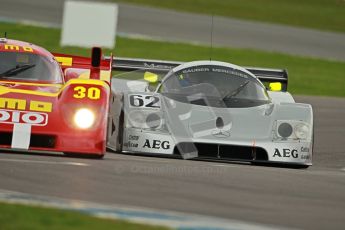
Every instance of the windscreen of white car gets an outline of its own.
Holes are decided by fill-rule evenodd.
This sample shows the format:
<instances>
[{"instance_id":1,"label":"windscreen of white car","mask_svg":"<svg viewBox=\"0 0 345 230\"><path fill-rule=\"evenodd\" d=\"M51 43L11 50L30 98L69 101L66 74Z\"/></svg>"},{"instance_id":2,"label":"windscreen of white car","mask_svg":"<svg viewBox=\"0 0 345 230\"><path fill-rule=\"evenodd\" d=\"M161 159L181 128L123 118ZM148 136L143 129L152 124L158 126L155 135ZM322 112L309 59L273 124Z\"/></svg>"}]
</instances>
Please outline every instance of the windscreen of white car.
<instances>
[{"instance_id":1,"label":"windscreen of white car","mask_svg":"<svg viewBox=\"0 0 345 230\"><path fill-rule=\"evenodd\" d=\"M185 103L196 104L196 105L218 107L239 108L252 107L270 103L271 101L264 86L257 78L243 71L228 67L212 65L202 65L185 68L176 72L171 71L164 79L158 91L168 98Z\"/></svg>"}]
</instances>

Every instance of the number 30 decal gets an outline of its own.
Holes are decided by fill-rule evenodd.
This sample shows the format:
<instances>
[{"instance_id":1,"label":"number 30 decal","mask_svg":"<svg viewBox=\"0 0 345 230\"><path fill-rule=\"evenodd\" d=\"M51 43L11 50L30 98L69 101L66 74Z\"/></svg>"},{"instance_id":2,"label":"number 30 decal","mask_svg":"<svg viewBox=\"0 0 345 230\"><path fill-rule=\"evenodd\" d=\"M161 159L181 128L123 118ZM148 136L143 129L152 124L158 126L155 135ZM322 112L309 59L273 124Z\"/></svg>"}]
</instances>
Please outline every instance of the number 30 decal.
<instances>
[{"instance_id":1,"label":"number 30 decal","mask_svg":"<svg viewBox=\"0 0 345 230\"><path fill-rule=\"evenodd\" d=\"M135 107L139 107L156 108L160 108L160 102L159 97L155 96L147 95L129 95L130 106Z\"/></svg>"},{"instance_id":2,"label":"number 30 decal","mask_svg":"<svg viewBox=\"0 0 345 230\"><path fill-rule=\"evenodd\" d=\"M74 88L74 92L73 97L76 98L81 99L86 97L90 99L95 100L100 99L100 97L101 93L99 88L92 87L88 88L86 88L82 86L78 86Z\"/></svg>"}]
</instances>

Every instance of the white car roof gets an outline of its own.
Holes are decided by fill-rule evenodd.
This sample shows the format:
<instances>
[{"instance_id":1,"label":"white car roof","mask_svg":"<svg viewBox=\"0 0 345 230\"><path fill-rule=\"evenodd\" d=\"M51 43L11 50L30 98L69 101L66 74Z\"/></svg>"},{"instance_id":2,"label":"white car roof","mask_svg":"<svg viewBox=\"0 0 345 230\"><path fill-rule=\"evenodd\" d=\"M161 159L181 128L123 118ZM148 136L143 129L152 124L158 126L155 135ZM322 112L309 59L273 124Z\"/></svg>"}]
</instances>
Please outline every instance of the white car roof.
<instances>
[{"instance_id":1,"label":"white car roof","mask_svg":"<svg viewBox=\"0 0 345 230\"><path fill-rule=\"evenodd\" d=\"M184 63L172 69L173 72L177 72L183 69L192 67L197 66L206 65L210 65L221 66L230 68L242 71L246 73L255 78L257 78L256 76L244 68L240 66L234 64L218 61L203 60L199 61L195 61Z\"/></svg>"}]
</instances>

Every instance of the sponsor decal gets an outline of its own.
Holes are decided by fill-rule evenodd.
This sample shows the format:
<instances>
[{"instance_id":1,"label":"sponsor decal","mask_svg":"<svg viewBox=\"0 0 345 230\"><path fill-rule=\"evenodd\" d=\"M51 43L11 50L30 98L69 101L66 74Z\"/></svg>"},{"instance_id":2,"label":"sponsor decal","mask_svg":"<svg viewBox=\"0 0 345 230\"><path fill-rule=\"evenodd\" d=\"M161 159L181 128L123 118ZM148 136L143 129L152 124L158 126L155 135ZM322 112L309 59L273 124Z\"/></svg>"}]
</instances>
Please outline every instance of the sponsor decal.
<instances>
[{"instance_id":1,"label":"sponsor decal","mask_svg":"<svg viewBox=\"0 0 345 230\"><path fill-rule=\"evenodd\" d=\"M304 160L310 160L311 158L310 153L309 155L310 149L309 147L301 147L301 151L299 152L303 153L301 155L301 159Z\"/></svg>"},{"instance_id":2,"label":"sponsor decal","mask_svg":"<svg viewBox=\"0 0 345 230\"><path fill-rule=\"evenodd\" d=\"M146 68L159 69L171 69L172 67L168 65L157 64L151 63L144 63L144 67Z\"/></svg>"},{"instance_id":3,"label":"sponsor decal","mask_svg":"<svg viewBox=\"0 0 345 230\"><path fill-rule=\"evenodd\" d=\"M135 94L137 95L129 95L129 100L131 108L132 107L137 107L154 108L160 108L161 106L160 99L158 96L146 95L139 95Z\"/></svg>"},{"instance_id":4,"label":"sponsor decal","mask_svg":"<svg viewBox=\"0 0 345 230\"><path fill-rule=\"evenodd\" d=\"M193 73L204 72L212 72L221 73L233 76L236 76L244 78L248 78L249 75L239 70L228 68L217 68L210 66L205 66L201 67L195 67L187 68L181 71L182 72L178 75L183 74Z\"/></svg>"},{"instance_id":5,"label":"sponsor decal","mask_svg":"<svg viewBox=\"0 0 345 230\"><path fill-rule=\"evenodd\" d=\"M48 115L44 113L29 112L23 111L14 111L0 110L0 123L17 124L26 124L40 126L44 126L47 124L48 120Z\"/></svg>"},{"instance_id":6,"label":"sponsor decal","mask_svg":"<svg viewBox=\"0 0 345 230\"><path fill-rule=\"evenodd\" d=\"M181 72L184 74L190 73L201 72L209 72L210 70L209 68L205 68L199 67L197 68L192 68L186 69Z\"/></svg>"},{"instance_id":7,"label":"sponsor decal","mask_svg":"<svg viewBox=\"0 0 345 230\"><path fill-rule=\"evenodd\" d=\"M124 143L124 146L128 148L138 148L139 144L138 145L139 137L140 136L134 135L129 135L128 138L128 142Z\"/></svg>"},{"instance_id":8,"label":"sponsor decal","mask_svg":"<svg viewBox=\"0 0 345 230\"><path fill-rule=\"evenodd\" d=\"M309 153L310 151L309 147L301 147L301 152Z\"/></svg>"},{"instance_id":9,"label":"sponsor decal","mask_svg":"<svg viewBox=\"0 0 345 230\"><path fill-rule=\"evenodd\" d=\"M227 69L223 68L212 68L212 72L224 73L225 74L232 75L245 78L248 78L248 75L240 71L232 69L226 68Z\"/></svg>"},{"instance_id":10,"label":"sponsor decal","mask_svg":"<svg viewBox=\"0 0 345 230\"><path fill-rule=\"evenodd\" d=\"M25 52L33 52L33 51L32 47L28 46L23 46L13 45L7 44L4 46L5 50L14 50L19 51L21 50Z\"/></svg>"},{"instance_id":11,"label":"sponsor decal","mask_svg":"<svg viewBox=\"0 0 345 230\"><path fill-rule=\"evenodd\" d=\"M307 155L301 155L301 159L305 160L309 160L311 158L309 154Z\"/></svg>"},{"instance_id":12,"label":"sponsor decal","mask_svg":"<svg viewBox=\"0 0 345 230\"><path fill-rule=\"evenodd\" d=\"M27 110L41 112L52 112L52 103L48 102L36 101L33 100L28 103L27 102L27 101L23 99L5 98L0 98L0 109L4 109L23 110Z\"/></svg>"},{"instance_id":13,"label":"sponsor decal","mask_svg":"<svg viewBox=\"0 0 345 230\"><path fill-rule=\"evenodd\" d=\"M125 143L124 142L124 146L128 148L138 148L138 143L134 143L130 141L129 141Z\"/></svg>"},{"instance_id":14,"label":"sponsor decal","mask_svg":"<svg viewBox=\"0 0 345 230\"><path fill-rule=\"evenodd\" d=\"M280 150L276 148L274 153L273 156L274 157L292 158L290 157L294 158L298 158L298 150L294 149L284 149Z\"/></svg>"},{"instance_id":15,"label":"sponsor decal","mask_svg":"<svg viewBox=\"0 0 345 230\"><path fill-rule=\"evenodd\" d=\"M152 140L146 139L145 144L144 142L143 148L158 149L170 149L170 142L168 141Z\"/></svg>"},{"instance_id":16,"label":"sponsor decal","mask_svg":"<svg viewBox=\"0 0 345 230\"><path fill-rule=\"evenodd\" d=\"M127 139L134 141L138 141L139 140L139 136L133 135L129 135L129 138Z\"/></svg>"}]
</instances>

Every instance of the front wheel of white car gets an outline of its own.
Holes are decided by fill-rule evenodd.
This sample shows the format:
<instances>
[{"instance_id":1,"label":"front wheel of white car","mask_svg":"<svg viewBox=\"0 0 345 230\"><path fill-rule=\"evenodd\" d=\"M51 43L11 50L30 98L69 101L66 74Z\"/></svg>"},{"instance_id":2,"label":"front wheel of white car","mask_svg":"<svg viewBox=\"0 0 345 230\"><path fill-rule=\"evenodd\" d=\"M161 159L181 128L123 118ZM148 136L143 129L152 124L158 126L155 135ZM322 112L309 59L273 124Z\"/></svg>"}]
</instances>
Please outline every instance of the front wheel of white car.
<instances>
[{"instance_id":1,"label":"front wheel of white car","mask_svg":"<svg viewBox=\"0 0 345 230\"><path fill-rule=\"evenodd\" d=\"M285 168L298 169L305 169L309 167L311 165L297 164L292 164L282 163L266 162L257 162L253 161L255 162L251 162L251 164L256 166L273 167Z\"/></svg>"}]
</instances>

